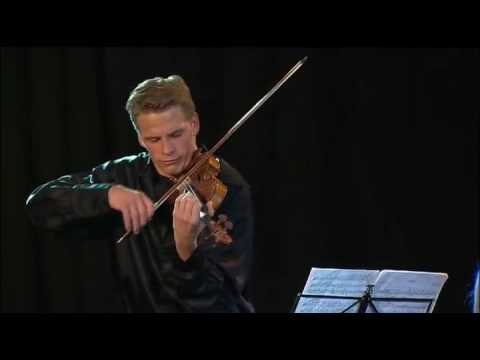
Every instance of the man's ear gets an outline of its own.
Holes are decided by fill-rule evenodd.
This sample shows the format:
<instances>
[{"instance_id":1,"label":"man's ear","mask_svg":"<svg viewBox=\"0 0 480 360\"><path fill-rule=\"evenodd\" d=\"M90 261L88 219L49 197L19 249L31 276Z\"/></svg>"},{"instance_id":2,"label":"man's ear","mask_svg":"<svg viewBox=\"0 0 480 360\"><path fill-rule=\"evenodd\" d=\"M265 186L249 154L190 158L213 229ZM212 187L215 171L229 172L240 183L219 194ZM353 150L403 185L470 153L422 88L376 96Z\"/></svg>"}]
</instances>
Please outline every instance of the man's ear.
<instances>
[{"instance_id":1,"label":"man's ear","mask_svg":"<svg viewBox=\"0 0 480 360\"><path fill-rule=\"evenodd\" d=\"M200 122L199 117L197 112L195 112L192 117L192 121L193 125L194 133L195 136L198 135L200 128Z\"/></svg>"},{"instance_id":2,"label":"man's ear","mask_svg":"<svg viewBox=\"0 0 480 360\"><path fill-rule=\"evenodd\" d=\"M140 134L141 133L137 133L137 137L140 145L141 146L146 149L147 149L143 140Z\"/></svg>"}]
</instances>

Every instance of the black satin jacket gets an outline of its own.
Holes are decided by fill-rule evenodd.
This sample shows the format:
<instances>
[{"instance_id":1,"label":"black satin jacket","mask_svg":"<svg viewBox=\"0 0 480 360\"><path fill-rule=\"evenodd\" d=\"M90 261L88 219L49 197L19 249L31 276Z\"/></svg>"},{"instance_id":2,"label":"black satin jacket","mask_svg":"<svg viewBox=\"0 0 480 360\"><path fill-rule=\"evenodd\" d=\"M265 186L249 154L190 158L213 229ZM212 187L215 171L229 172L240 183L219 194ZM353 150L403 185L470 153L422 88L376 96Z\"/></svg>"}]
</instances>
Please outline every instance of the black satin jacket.
<instances>
[{"instance_id":1,"label":"black satin jacket","mask_svg":"<svg viewBox=\"0 0 480 360\"><path fill-rule=\"evenodd\" d=\"M237 171L221 158L221 172L219 177L228 189L227 195L215 216L225 213L233 224L230 234L234 242L228 245L216 245L212 242L202 241L189 259L184 262L178 257L173 236L172 217L173 206L165 202L155 213L152 220L142 229L139 235L129 237L116 246L115 241L125 233L120 213L111 209L108 203L108 191L112 185L119 184L142 191L155 202L171 185L170 181L156 172L148 153L142 153L107 162L94 168L90 172L67 175L39 186L27 199L26 210L33 224L50 229L59 229L72 222L93 219L105 219L112 230L112 243L115 248L117 270L127 312L254 312L253 305L246 299L245 292L251 264L253 233L253 210L249 186Z\"/></svg>"}]
</instances>

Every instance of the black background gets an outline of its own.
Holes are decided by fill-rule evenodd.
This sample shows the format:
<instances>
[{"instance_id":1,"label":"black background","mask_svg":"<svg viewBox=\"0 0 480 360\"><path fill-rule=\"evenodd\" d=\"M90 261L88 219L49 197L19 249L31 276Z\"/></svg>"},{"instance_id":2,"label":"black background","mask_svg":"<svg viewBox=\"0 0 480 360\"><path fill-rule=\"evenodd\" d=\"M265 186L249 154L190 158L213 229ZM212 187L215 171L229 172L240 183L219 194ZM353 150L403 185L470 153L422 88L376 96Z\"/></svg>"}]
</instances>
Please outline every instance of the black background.
<instances>
[{"instance_id":1,"label":"black background","mask_svg":"<svg viewBox=\"0 0 480 360\"><path fill-rule=\"evenodd\" d=\"M88 169L107 160L142 151L123 108L129 92L140 81L155 76L182 75L191 87L201 122L200 142L210 147L300 59L309 55L307 63L217 152L242 172L252 187L256 211L255 264L252 275L252 291L257 312L289 312L297 292L303 288L311 267L418 270L449 273L449 278L437 304L436 312L467 312L465 299L478 255L478 189L479 49L466 48L384 48L362 47L330 48L288 48L234 47L230 48L84 47L2 48L2 247L1 258L2 312L121 312L115 288L109 246L95 235L52 233L31 227L23 208L28 195L37 185L65 174Z\"/></svg>"}]
</instances>

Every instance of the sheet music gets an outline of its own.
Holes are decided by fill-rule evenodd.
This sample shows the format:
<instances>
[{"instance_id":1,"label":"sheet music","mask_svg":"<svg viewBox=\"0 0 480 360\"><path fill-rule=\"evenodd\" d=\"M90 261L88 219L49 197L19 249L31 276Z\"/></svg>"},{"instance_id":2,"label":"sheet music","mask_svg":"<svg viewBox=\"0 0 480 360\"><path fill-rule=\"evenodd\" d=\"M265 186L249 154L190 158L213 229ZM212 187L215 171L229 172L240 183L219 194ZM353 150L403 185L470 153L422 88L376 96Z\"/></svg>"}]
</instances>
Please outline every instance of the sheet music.
<instances>
[{"instance_id":1,"label":"sheet music","mask_svg":"<svg viewBox=\"0 0 480 360\"><path fill-rule=\"evenodd\" d=\"M379 273L379 270L356 270L332 269L312 268L308 279L304 289L303 294L308 295L325 295L348 296L361 296L365 291L368 284L373 284Z\"/></svg>"},{"instance_id":2,"label":"sheet music","mask_svg":"<svg viewBox=\"0 0 480 360\"><path fill-rule=\"evenodd\" d=\"M379 301L373 300L372 302L379 313L426 313L430 305L430 302L417 302L409 301L411 302L404 301L400 302L394 301ZM370 304L366 312L369 313L373 313L375 312ZM431 311L433 308L433 304L432 306Z\"/></svg>"},{"instance_id":3,"label":"sheet music","mask_svg":"<svg viewBox=\"0 0 480 360\"><path fill-rule=\"evenodd\" d=\"M302 297L299 301L295 310L295 313L341 313L352 305L357 300L349 299L336 299L314 298ZM349 309L346 313L357 313L359 304L356 304Z\"/></svg>"},{"instance_id":4,"label":"sheet music","mask_svg":"<svg viewBox=\"0 0 480 360\"><path fill-rule=\"evenodd\" d=\"M344 296L353 297L362 296L368 284L373 284L379 273L379 270L356 270L312 268L303 291L304 295ZM356 299L315 298L301 297L295 310L296 313L341 313L357 301ZM354 313L358 311L358 303L346 311L348 313Z\"/></svg>"},{"instance_id":5,"label":"sheet music","mask_svg":"<svg viewBox=\"0 0 480 360\"><path fill-rule=\"evenodd\" d=\"M374 285L372 296L374 305L379 313L420 313L433 312L434 307L443 286L448 278L448 274L444 273L386 270L381 271L377 270L335 269L312 268L303 291L302 295L337 296L350 297L358 299L350 299L315 297L300 297L294 313L340 313L348 308L364 295L368 285ZM407 299L404 301L387 301L375 300L375 298ZM358 303L345 312L354 313L358 311ZM373 308L369 305L366 312L370 313L375 312Z\"/></svg>"},{"instance_id":6,"label":"sheet music","mask_svg":"<svg viewBox=\"0 0 480 360\"><path fill-rule=\"evenodd\" d=\"M384 270L380 272L374 288L373 297L398 298L425 299L433 299L432 305L429 312L432 312L439 294L448 277L446 273L421 272L413 271L406 271ZM407 306L404 302L405 309L414 312L426 312L429 303L419 303L409 302ZM403 303L395 302L389 302L387 306L386 302L381 302L385 312L399 312ZM419 311L414 311L416 309Z\"/></svg>"}]
</instances>

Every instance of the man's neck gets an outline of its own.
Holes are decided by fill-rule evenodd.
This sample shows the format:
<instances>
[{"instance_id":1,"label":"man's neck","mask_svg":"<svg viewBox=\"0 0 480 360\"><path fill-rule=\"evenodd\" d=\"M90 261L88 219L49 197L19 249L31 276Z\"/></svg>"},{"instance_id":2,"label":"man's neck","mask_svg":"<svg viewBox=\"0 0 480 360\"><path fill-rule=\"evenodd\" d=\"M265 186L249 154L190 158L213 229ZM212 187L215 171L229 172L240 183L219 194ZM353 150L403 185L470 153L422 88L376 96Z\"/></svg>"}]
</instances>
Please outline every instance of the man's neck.
<instances>
[{"instance_id":1,"label":"man's neck","mask_svg":"<svg viewBox=\"0 0 480 360\"><path fill-rule=\"evenodd\" d=\"M157 165L153 160L151 156L150 157L150 161L152 162L157 173L159 175L168 179L173 182L176 182L179 176L181 176L181 174L175 176L163 173ZM188 164L190 164L191 163L193 158L197 156L201 152L201 148L200 150L196 145L195 150L190 157Z\"/></svg>"}]
</instances>

